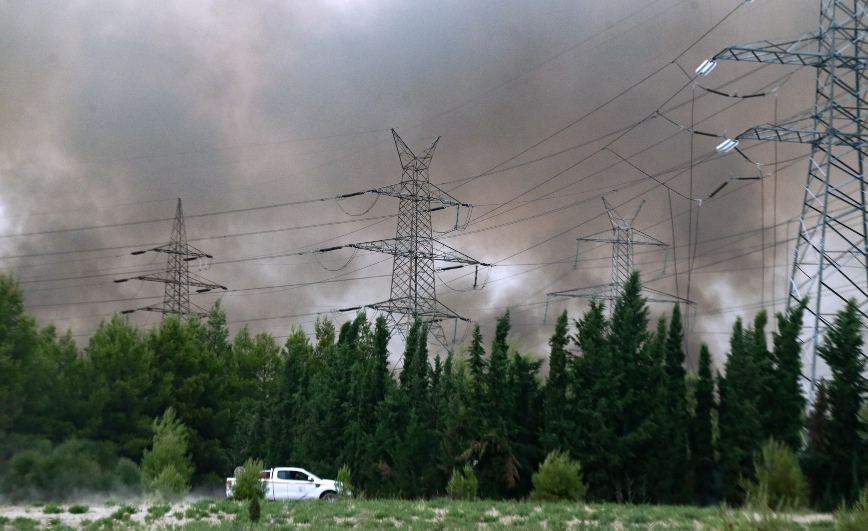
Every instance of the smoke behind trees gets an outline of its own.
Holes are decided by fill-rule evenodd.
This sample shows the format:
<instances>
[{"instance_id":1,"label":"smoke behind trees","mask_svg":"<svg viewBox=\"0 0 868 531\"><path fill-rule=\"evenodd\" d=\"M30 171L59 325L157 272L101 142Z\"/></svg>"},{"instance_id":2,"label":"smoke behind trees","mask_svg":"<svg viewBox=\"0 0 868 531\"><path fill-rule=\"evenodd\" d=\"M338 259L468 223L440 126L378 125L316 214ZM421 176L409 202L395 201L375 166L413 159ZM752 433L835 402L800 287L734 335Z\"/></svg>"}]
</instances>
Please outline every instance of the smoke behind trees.
<instances>
[{"instance_id":1,"label":"smoke behind trees","mask_svg":"<svg viewBox=\"0 0 868 531\"><path fill-rule=\"evenodd\" d=\"M25 291L27 306L42 323L54 322L82 342L112 313L161 301L163 286L111 280L165 268L164 255L130 256L130 251L167 243L177 198L182 197L190 243L216 256L203 276L232 290L221 299L232 326L269 331L282 339L296 323L311 333L316 314L388 299L391 259L362 252L342 270L350 251L296 257L293 252L394 236L397 201L383 197L360 218L375 199L371 196L214 216L200 215L352 193L397 182L402 175L388 129L394 127L416 153L442 135L431 165L431 179L463 201L477 204L468 228L441 241L481 261L497 263L484 289L474 292L466 269L443 273L438 295L454 311L482 323L486 337L492 337L494 316L512 307L513 327L527 348L543 352L555 316L566 305L577 318L584 302L552 302L546 327L542 323L547 292L608 283L610 256L608 247L587 244L574 271L575 238L609 229L601 194L626 215L646 200L635 228L673 245L663 275L664 252L637 248L636 262L648 287L685 297L698 301L697 321L689 314L691 357L705 339L720 358L734 315L782 307L795 227L784 222L798 216L807 160L779 164L777 176L758 181L733 181L714 199L699 206L685 197L704 198L731 176L774 175L774 163L806 155L803 146L745 146L755 165L733 153L686 169L714 152L717 139L690 135L657 116L623 134L579 145L639 123L662 107L673 122L732 137L750 126L805 111L813 101L813 71L722 62L700 85L742 95L779 88L777 95L741 101L710 95L684 75L726 46L815 29L818 1L761 0L745 5L692 48L692 44L740 3L677 0L593 2L440 2L423 4L365 0L324 0L320 2L7 2L0 4L0 246L3 268L15 273ZM606 106L526 153L513 157L594 110L661 67L660 72ZM456 215L451 210L435 214L436 229L449 229ZM545 159L461 183L457 180L550 156ZM144 312L130 316L138 326L154 323L158 315ZM198 305L208 308L220 295L196 295ZM658 176L672 191L647 177L677 167L679 171ZM89 230L50 232L79 227L104 227Z\"/></svg>"}]
</instances>

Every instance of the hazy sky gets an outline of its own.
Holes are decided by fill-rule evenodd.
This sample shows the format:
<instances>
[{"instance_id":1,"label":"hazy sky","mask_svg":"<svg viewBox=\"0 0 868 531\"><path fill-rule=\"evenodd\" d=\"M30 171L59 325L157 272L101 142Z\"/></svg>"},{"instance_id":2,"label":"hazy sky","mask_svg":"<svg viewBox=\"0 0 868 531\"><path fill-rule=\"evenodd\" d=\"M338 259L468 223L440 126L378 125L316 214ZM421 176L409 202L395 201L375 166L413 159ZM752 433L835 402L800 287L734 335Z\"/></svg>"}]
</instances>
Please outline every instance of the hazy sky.
<instances>
[{"instance_id":1,"label":"hazy sky","mask_svg":"<svg viewBox=\"0 0 868 531\"><path fill-rule=\"evenodd\" d=\"M511 307L513 330L525 348L544 354L555 316L566 307L575 319L587 304L577 300L552 300L545 326L546 293L609 283L611 248L584 243L573 271L576 239L610 228L601 196L627 215L644 200L635 228L672 246L668 252L637 247L636 260L648 287L697 301L690 339L692 357L700 340L709 342L719 360L725 354L729 328L738 314L750 319L760 307L782 310L807 163L804 146L743 145L755 165L736 154L715 155L716 138L691 135L676 125L733 137L752 125L799 113L813 104L814 72L808 69L721 63L711 75L690 82L694 68L726 46L816 29L818 0L720 0L500 1L450 0L419 2L375 0L267 1L0 1L0 258L25 289L27 307L41 323L71 330L80 345L112 313L162 301L162 284L111 281L165 268L165 254L130 255L131 251L168 243L177 197L183 200L189 243L215 256L202 276L231 289L221 297L233 331L245 325L283 339L296 324L311 332L318 313L343 321L353 316L330 311L388 299L391 257L347 250L319 255L298 255L312 249L395 236L397 199L371 196L258 209L360 191L399 182L401 170L389 130L393 127L417 154L439 135L430 179L461 200L476 204L466 230L444 235L440 241L496 268L479 273L485 287L475 291L465 269L443 274L437 295L453 310L480 323L488 343L496 316ZM708 94L704 87L742 95L768 91L768 97L743 100ZM763 180L733 181L711 201L698 202L731 177L761 176ZM454 209L435 214L435 228L446 232L454 222ZM153 326L159 315L143 311L129 316L139 326ZM210 307L219 295L194 295L199 306ZM655 318L672 307L654 306Z\"/></svg>"}]
</instances>

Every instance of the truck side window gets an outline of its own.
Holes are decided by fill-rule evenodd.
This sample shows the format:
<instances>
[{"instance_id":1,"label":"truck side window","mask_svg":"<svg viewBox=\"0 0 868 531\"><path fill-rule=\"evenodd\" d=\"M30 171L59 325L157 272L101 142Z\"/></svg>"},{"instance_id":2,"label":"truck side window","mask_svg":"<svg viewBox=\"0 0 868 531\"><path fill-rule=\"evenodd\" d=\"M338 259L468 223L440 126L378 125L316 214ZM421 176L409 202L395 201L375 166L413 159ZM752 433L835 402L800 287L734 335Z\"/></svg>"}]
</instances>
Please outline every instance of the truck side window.
<instances>
[{"instance_id":1,"label":"truck side window","mask_svg":"<svg viewBox=\"0 0 868 531\"><path fill-rule=\"evenodd\" d=\"M278 471L277 478L283 480L287 480L291 479L289 471L281 470L282 471Z\"/></svg>"},{"instance_id":2,"label":"truck side window","mask_svg":"<svg viewBox=\"0 0 868 531\"><path fill-rule=\"evenodd\" d=\"M308 479L307 475L301 472L296 471L292 471L290 477L291 480L305 481Z\"/></svg>"}]
</instances>

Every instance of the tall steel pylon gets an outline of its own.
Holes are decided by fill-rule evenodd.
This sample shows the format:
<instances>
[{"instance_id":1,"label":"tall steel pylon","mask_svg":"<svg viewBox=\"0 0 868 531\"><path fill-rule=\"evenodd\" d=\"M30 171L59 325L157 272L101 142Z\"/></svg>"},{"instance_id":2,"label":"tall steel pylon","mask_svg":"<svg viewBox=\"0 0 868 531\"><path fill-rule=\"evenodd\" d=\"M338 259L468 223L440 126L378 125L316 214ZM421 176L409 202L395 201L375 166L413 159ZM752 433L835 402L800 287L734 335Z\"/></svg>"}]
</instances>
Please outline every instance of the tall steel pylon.
<instances>
[{"instance_id":1,"label":"tall steel pylon","mask_svg":"<svg viewBox=\"0 0 868 531\"><path fill-rule=\"evenodd\" d=\"M865 149L868 138L864 125L868 84L868 44L864 41L868 34L868 4L861 0L821 0L819 31L776 42L764 41L726 48L712 59L815 67L817 69L815 99L812 110L785 123L755 126L735 138L811 144L811 152L788 295L788 309L808 298L811 367L810 378L812 399L817 375L817 349L821 335L845 300L856 297L865 324L868 320L865 308L868 299L868 213L866 207Z\"/></svg>"},{"instance_id":2,"label":"tall steel pylon","mask_svg":"<svg viewBox=\"0 0 868 531\"><path fill-rule=\"evenodd\" d=\"M139 255L150 251L168 254L166 269L162 274L146 275L114 280L115 284L135 279L138 280L165 283L165 290L163 303L136 309L121 311L122 315L138 311L150 311L178 315L182 320L194 315L207 318L208 312L190 301L190 287L196 287L198 294L216 289L228 290L226 286L212 283L189 272L189 262L198 259L210 259L214 257L188 244L181 200L179 197L170 242L167 246L131 252L132 255Z\"/></svg>"},{"instance_id":3,"label":"tall steel pylon","mask_svg":"<svg viewBox=\"0 0 868 531\"><path fill-rule=\"evenodd\" d=\"M489 266L433 239L431 212L450 206L472 208L472 204L462 203L429 181L429 168L439 137L419 155L414 154L396 132L391 130L402 168L402 182L369 191L377 194L399 198L399 213L395 238L352 244L321 250L320 252L346 247L394 255L390 298L384 301L353 308L346 308L338 311L349 311L366 307L386 313L392 331L406 338L410 328L418 318L426 323L430 333L443 347L448 345L441 321L453 319L469 321L454 312L436 298L436 272L465 266ZM456 264L437 269L436 262Z\"/></svg>"},{"instance_id":4,"label":"tall steel pylon","mask_svg":"<svg viewBox=\"0 0 868 531\"><path fill-rule=\"evenodd\" d=\"M550 299L559 297L588 298L609 301L608 309L611 316L614 306L614 302L622 292L625 284L634 269L634 246L653 246L669 249L667 244L635 229L633 225L645 201L641 202L630 217L622 217L606 199L602 198L612 228L610 237L606 237L607 231L577 239L576 258L574 264L574 269L578 267L579 243L584 242L606 243L612 245L611 283L607 285L548 293L544 318L544 323L547 318L548 307ZM679 303L694 306L694 302L642 286L643 294L649 302Z\"/></svg>"}]
</instances>

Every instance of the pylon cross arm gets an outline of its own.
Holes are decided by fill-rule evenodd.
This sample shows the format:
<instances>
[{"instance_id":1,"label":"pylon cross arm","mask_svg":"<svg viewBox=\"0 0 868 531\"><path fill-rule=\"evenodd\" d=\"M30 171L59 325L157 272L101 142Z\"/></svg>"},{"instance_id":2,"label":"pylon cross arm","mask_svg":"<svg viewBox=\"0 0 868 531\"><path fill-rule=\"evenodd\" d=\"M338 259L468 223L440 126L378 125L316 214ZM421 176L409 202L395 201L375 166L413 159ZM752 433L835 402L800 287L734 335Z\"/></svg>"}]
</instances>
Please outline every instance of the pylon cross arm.
<instances>
[{"instance_id":1,"label":"pylon cross arm","mask_svg":"<svg viewBox=\"0 0 868 531\"><path fill-rule=\"evenodd\" d=\"M213 258L213 256L209 254L203 252L192 248L182 249L177 249L169 248L159 247L151 250L155 252L160 252L168 254L174 254L186 257L193 258Z\"/></svg>"},{"instance_id":2,"label":"pylon cross arm","mask_svg":"<svg viewBox=\"0 0 868 531\"><path fill-rule=\"evenodd\" d=\"M462 203L444 191L433 185L429 184L426 187L425 194L421 195L411 193L406 190L406 183L395 184L371 190L369 192L387 196L406 199L410 199L417 202L423 202L436 203L451 206L459 206L472 207L472 204Z\"/></svg>"},{"instance_id":3,"label":"pylon cross arm","mask_svg":"<svg viewBox=\"0 0 868 531\"><path fill-rule=\"evenodd\" d=\"M814 129L793 128L793 124L775 125L767 124L753 127L736 137L740 140L747 139L751 140L772 141L791 143L814 144L827 144L830 138L833 146L849 146L855 149L860 149L868 145L868 133L850 133L838 130L830 131L818 131Z\"/></svg>"},{"instance_id":4,"label":"pylon cross arm","mask_svg":"<svg viewBox=\"0 0 868 531\"><path fill-rule=\"evenodd\" d=\"M147 276L142 276L136 277L137 280L159 282L167 284L190 285L188 286L209 289L221 289L225 290L229 288L216 284L193 280L180 281L176 279L166 278L158 276Z\"/></svg>"},{"instance_id":5,"label":"pylon cross arm","mask_svg":"<svg viewBox=\"0 0 868 531\"><path fill-rule=\"evenodd\" d=\"M731 60L747 62L779 64L801 66L821 67L834 58L837 66L857 70L863 70L868 68L868 57L848 55L835 51L823 52L819 51L822 38L815 33L807 33L796 39L785 40L777 43L770 41L760 41L743 45L726 47L723 51L714 56L713 60Z\"/></svg>"},{"instance_id":6,"label":"pylon cross arm","mask_svg":"<svg viewBox=\"0 0 868 531\"><path fill-rule=\"evenodd\" d=\"M415 238L394 238L382 240L350 244L345 246L357 249L388 254L395 256L411 256L417 259L441 261L471 265L487 265L444 245L447 250L421 248L413 245Z\"/></svg>"}]
</instances>

